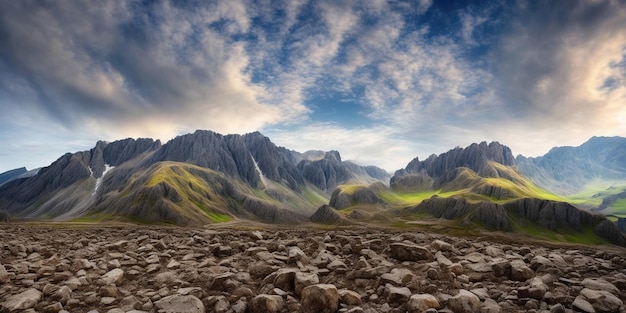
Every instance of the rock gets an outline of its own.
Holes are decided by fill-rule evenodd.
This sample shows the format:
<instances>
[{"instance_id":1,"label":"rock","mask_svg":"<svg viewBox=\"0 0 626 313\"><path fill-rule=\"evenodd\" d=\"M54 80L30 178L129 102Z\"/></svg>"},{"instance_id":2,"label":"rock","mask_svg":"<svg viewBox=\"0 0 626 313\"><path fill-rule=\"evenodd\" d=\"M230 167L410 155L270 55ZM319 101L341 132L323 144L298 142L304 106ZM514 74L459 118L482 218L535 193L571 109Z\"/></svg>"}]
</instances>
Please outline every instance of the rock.
<instances>
[{"instance_id":1,"label":"rock","mask_svg":"<svg viewBox=\"0 0 626 313\"><path fill-rule=\"evenodd\" d=\"M511 279L519 281L524 281L529 279L535 276L535 274L526 264L523 260L514 260L510 262L511 268Z\"/></svg>"},{"instance_id":2,"label":"rock","mask_svg":"<svg viewBox=\"0 0 626 313\"><path fill-rule=\"evenodd\" d=\"M319 284L319 278L317 274L318 273L309 273L297 272L294 279L295 283L295 291L296 295L301 295L302 290L306 287L313 285Z\"/></svg>"},{"instance_id":3,"label":"rock","mask_svg":"<svg viewBox=\"0 0 626 313\"><path fill-rule=\"evenodd\" d=\"M508 260L500 258L496 259L491 260L491 267L494 274L494 275L498 277L503 276L510 277L511 275L511 264Z\"/></svg>"},{"instance_id":4,"label":"rock","mask_svg":"<svg viewBox=\"0 0 626 313\"><path fill-rule=\"evenodd\" d=\"M100 278L103 285L114 285L118 284L122 282L124 277L124 272L121 268L117 268L110 271L105 274Z\"/></svg>"},{"instance_id":5,"label":"rock","mask_svg":"<svg viewBox=\"0 0 626 313\"><path fill-rule=\"evenodd\" d=\"M68 300L70 300L72 292L72 290L67 286L61 286L52 296L52 298L57 300L61 302L62 304L66 304Z\"/></svg>"},{"instance_id":6,"label":"rock","mask_svg":"<svg viewBox=\"0 0 626 313\"><path fill-rule=\"evenodd\" d=\"M262 294L258 295L251 300L248 306L249 313L275 313L283 311L285 304L284 300L281 296L273 295Z\"/></svg>"},{"instance_id":7,"label":"rock","mask_svg":"<svg viewBox=\"0 0 626 313\"><path fill-rule=\"evenodd\" d=\"M535 271L539 269L541 267L553 267L553 262L549 259L545 257L541 256L536 256L531 260L530 265L531 269L535 270Z\"/></svg>"},{"instance_id":8,"label":"rock","mask_svg":"<svg viewBox=\"0 0 626 313\"><path fill-rule=\"evenodd\" d=\"M116 298L112 297L102 297L100 301L100 303L104 305L108 305L112 304L116 302Z\"/></svg>"},{"instance_id":9,"label":"rock","mask_svg":"<svg viewBox=\"0 0 626 313\"><path fill-rule=\"evenodd\" d=\"M362 304L362 300L360 295L356 292L351 290L345 289L339 289L338 292L341 303L344 303L350 306L355 306L360 305Z\"/></svg>"},{"instance_id":10,"label":"rock","mask_svg":"<svg viewBox=\"0 0 626 313\"><path fill-rule=\"evenodd\" d=\"M593 290L588 288L584 288L580 293L580 296L583 296L592 306L596 311L601 312L617 312L619 308L623 303L619 298L607 291L603 290Z\"/></svg>"},{"instance_id":11,"label":"rock","mask_svg":"<svg viewBox=\"0 0 626 313\"><path fill-rule=\"evenodd\" d=\"M485 254L492 257L496 258L497 257L503 257L505 254L503 250L497 247L492 246L488 246L486 247L485 248Z\"/></svg>"},{"instance_id":12,"label":"rock","mask_svg":"<svg viewBox=\"0 0 626 313\"><path fill-rule=\"evenodd\" d=\"M161 299L161 300L154 302L154 306L155 310L164 313L205 313L205 306L201 300L194 296L186 295L188 296L177 295L173 295Z\"/></svg>"},{"instance_id":13,"label":"rock","mask_svg":"<svg viewBox=\"0 0 626 313\"><path fill-rule=\"evenodd\" d=\"M452 251L453 248L451 244L448 243L441 240L434 240L430 245L432 248L438 251Z\"/></svg>"},{"instance_id":14,"label":"rock","mask_svg":"<svg viewBox=\"0 0 626 313\"><path fill-rule=\"evenodd\" d=\"M277 270L275 278L273 282L274 286L281 289L285 291L294 291L295 276L298 270L293 268L285 268Z\"/></svg>"},{"instance_id":15,"label":"rock","mask_svg":"<svg viewBox=\"0 0 626 313\"><path fill-rule=\"evenodd\" d=\"M416 294L411 296L407 304L407 309L409 313L420 313L425 311L429 309L437 309L440 305L440 304L436 297L429 294Z\"/></svg>"},{"instance_id":16,"label":"rock","mask_svg":"<svg viewBox=\"0 0 626 313\"><path fill-rule=\"evenodd\" d=\"M175 269L179 267L180 265L181 264L177 261L173 259L168 263L169 264L165 267L168 269Z\"/></svg>"},{"instance_id":17,"label":"rock","mask_svg":"<svg viewBox=\"0 0 626 313\"><path fill-rule=\"evenodd\" d=\"M297 247L289 247L288 254L288 258L287 263L290 264L294 264L299 261L303 263L304 264L309 264L307 255L299 248Z\"/></svg>"},{"instance_id":18,"label":"rock","mask_svg":"<svg viewBox=\"0 0 626 313\"><path fill-rule=\"evenodd\" d=\"M390 246L390 256L401 261L433 261L434 257L432 253L427 249L417 245L405 243L391 243Z\"/></svg>"},{"instance_id":19,"label":"rock","mask_svg":"<svg viewBox=\"0 0 626 313\"><path fill-rule=\"evenodd\" d=\"M61 303L57 302L54 303L49 305L45 307L44 306L43 312L46 313L58 313L63 310L63 307Z\"/></svg>"},{"instance_id":20,"label":"rock","mask_svg":"<svg viewBox=\"0 0 626 313\"><path fill-rule=\"evenodd\" d=\"M8 297L6 301L2 303L1 307L9 312L33 308L41 301L43 294L36 289L32 288L21 293Z\"/></svg>"},{"instance_id":21,"label":"rock","mask_svg":"<svg viewBox=\"0 0 626 313\"><path fill-rule=\"evenodd\" d=\"M407 302L411 296L411 290L406 287L396 287L390 284L386 284L385 288L388 296L388 301L389 303L398 304Z\"/></svg>"},{"instance_id":22,"label":"rock","mask_svg":"<svg viewBox=\"0 0 626 313\"><path fill-rule=\"evenodd\" d=\"M103 297L117 297L119 294L119 292L116 286L112 285L108 285L110 286L103 286L100 288L99 295Z\"/></svg>"},{"instance_id":23,"label":"rock","mask_svg":"<svg viewBox=\"0 0 626 313\"><path fill-rule=\"evenodd\" d=\"M595 290L602 290L607 291L613 294L619 294L619 289L614 285L603 279L599 278L587 278L582 281L582 285L587 288Z\"/></svg>"},{"instance_id":24,"label":"rock","mask_svg":"<svg viewBox=\"0 0 626 313\"><path fill-rule=\"evenodd\" d=\"M11 275L10 273L6 271L5 267L1 264L0 265L0 284L4 284L9 282L11 279Z\"/></svg>"},{"instance_id":25,"label":"rock","mask_svg":"<svg viewBox=\"0 0 626 313\"><path fill-rule=\"evenodd\" d=\"M594 313L596 312L592 305L586 300L581 296L577 296L579 297L576 297L572 305L575 309L576 308L581 311L587 313Z\"/></svg>"},{"instance_id":26,"label":"rock","mask_svg":"<svg viewBox=\"0 0 626 313\"><path fill-rule=\"evenodd\" d=\"M529 297L534 299L541 300L543 299L545 295L549 288L548 287L543 281L542 279L536 277L531 279L530 284L529 293Z\"/></svg>"},{"instance_id":27,"label":"rock","mask_svg":"<svg viewBox=\"0 0 626 313\"><path fill-rule=\"evenodd\" d=\"M333 285L329 284L319 284L306 287L302 290L301 302L303 313L336 313L339 306L339 296L337 288Z\"/></svg>"},{"instance_id":28,"label":"rock","mask_svg":"<svg viewBox=\"0 0 626 313\"><path fill-rule=\"evenodd\" d=\"M163 272L156 275L155 280L158 286L168 285L172 285L177 283L178 279L176 272L170 271L166 271L168 272Z\"/></svg>"},{"instance_id":29,"label":"rock","mask_svg":"<svg viewBox=\"0 0 626 313\"><path fill-rule=\"evenodd\" d=\"M566 311L563 305L559 303L557 303L550 307L550 313L565 313Z\"/></svg>"},{"instance_id":30,"label":"rock","mask_svg":"<svg viewBox=\"0 0 626 313\"><path fill-rule=\"evenodd\" d=\"M386 273L381 276L381 281L391 283L397 286L403 286L409 283L415 276L411 270L404 268L393 268L390 273Z\"/></svg>"},{"instance_id":31,"label":"rock","mask_svg":"<svg viewBox=\"0 0 626 313\"><path fill-rule=\"evenodd\" d=\"M448 305L454 312L461 313L470 313L477 312L480 308L480 299L474 294L464 289L460 289L458 294L448 300Z\"/></svg>"},{"instance_id":32,"label":"rock","mask_svg":"<svg viewBox=\"0 0 626 313\"><path fill-rule=\"evenodd\" d=\"M501 307L498 303L491 299L486 299L482 305L480 311L480 313L499 313L503 312Z\"/></svg>"}]
</instances>

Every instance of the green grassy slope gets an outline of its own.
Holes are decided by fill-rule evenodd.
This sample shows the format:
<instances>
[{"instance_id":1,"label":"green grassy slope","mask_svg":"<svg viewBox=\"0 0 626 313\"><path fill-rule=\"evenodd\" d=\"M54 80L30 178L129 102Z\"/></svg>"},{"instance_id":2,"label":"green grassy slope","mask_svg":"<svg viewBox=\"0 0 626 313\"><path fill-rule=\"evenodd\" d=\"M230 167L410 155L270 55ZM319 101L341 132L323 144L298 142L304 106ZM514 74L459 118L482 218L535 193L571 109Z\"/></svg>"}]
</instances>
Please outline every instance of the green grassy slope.
<instances>
[{"instance_id":1,"label":"green grassy slope","mask_svg":"<svg viewBox=\"0 0 626 313\"><path fill-rule=\"evenodd\" d=\"M302 216L310 216L316 208L329 201L321 192L313 187L303 186L302 190L294 191L281 184L269 180L263 188L254 188L238 179L226 176L219 172L186 163L168 161L155 164L149 168L134 174L124 188L105 196L105 201L99 205L99 209L90 215L82 217L78 220L92 220L125 219L132 222L147 223L199 224L227 222L239 217L252 218L258 213L264 217L271 218L282 210L293 212Z\"/></svg>"},{"instance_id":2,"label":"green grassy slope","mask_svg":"<svg viewBox=\"0 0 626 313\"><path fill-rule=\"evenodd\" d=\"M368 216L370 221L383 222L395 227L416 226L443 228L455 231L478 229L491 229L467 218L473 214L480 203L485 201L500 204L524 198L531 198L561 202L574 202L570 199L552 193L538 186L512 168L490 161L491 170L490 177L482 177L468 168L458 168L455 177L435 190L431 189L421 190L414 192L405 192L393 190L388 188L374 191L383 203L379 205L356 205L340 211L348 217L357 213ZM544 240L588 244L604 244L608 241L595 234L592 226L585 227L581 232L567 228L551 230L510 213L507 214L511 230L516 233ZM474 210L454 220L444 221L434 218L429 214L424 212L402 209L416 206L434 196L442 198L461 197L471 204L475 204ZM362 185L344 185L339 187L344 192L354 192L360 188L367 187ZM626 205L626 200L616 202L616 206ZM495 189L496 196L488 194Z\"/></svg>"}]
</instances>

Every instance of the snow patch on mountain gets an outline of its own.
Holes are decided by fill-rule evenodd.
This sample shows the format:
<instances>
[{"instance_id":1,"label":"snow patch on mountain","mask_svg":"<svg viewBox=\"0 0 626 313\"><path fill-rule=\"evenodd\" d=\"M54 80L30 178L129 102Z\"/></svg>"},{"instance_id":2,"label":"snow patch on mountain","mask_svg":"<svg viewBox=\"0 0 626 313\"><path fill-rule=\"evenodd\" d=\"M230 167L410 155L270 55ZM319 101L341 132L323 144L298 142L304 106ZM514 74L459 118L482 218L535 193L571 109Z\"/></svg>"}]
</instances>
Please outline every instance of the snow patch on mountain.
<instances>
[{"instance_id":1,"label":"snow patch on mountain","mask_svg":"<svg viewBox=\"0 0 626 313\"><path fill-rule=\"evenodd\" d=\"M251 157L254 163L255 168L260 177L262 183L264 187L267 187L267 179L263 174L257 162L251 154Z\"/></svg>"},{"instance_id":2,"label":"snow patch on mountain","mask_svg":"<svg viewBox=\"0 0 626 313\"><path fill-rule=\"evenodd\" d=\"M97 191L101 184L103 179L108 172L114 168L114 166L110 166L109 164L105 164L105 168L101 177L97 178L96 183L94 189L93 193L92 191L92 196L94 196L97 192ZM92 171L92 175L93 177L93 173ZM91 172L91 169L90 170Z\"/></svg>"}]
</instances>

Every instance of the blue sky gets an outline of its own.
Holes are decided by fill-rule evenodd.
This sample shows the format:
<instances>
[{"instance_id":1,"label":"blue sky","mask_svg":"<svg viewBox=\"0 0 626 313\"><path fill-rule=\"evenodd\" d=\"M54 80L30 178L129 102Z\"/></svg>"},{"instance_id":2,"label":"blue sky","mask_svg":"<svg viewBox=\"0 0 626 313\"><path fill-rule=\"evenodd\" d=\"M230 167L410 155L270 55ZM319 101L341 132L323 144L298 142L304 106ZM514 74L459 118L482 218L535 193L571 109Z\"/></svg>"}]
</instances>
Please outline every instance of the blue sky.
<instances>
[{"instance_id":1,"label":"blue sky","mask_svg":"<svg viewBox=\"0 0 626 313\"><path fill-rule=\"evenodd\" d=\"M394 171L417 156L421 158L475 142L496 140L511 147L515 155L540 156L554 146L578 145L595 135L626 136L626 4L622 1L398 1L373 0L369 1L97 1L20 1L0 1L0 172L23 166L30 168L46 166L66 152L89 150L97 140L149 137L164 141L201 128L227 134L260 131L277 144L302 152L308 149L339 150L344 158Z\"/></svg>"}]
</instances>

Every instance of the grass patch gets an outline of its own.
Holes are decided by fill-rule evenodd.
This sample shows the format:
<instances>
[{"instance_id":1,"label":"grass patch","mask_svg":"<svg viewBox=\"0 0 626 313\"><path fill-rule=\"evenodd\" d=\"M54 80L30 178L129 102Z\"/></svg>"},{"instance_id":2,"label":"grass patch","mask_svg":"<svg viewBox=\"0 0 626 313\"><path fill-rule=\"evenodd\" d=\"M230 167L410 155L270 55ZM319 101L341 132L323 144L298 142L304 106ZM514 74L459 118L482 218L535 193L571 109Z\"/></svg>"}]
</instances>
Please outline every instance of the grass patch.
<instances>
[{"instance_id":1,"label":"grass patch","mask_svg":"<svg viewBox=\"0 0 626 313\"><path fill-rule=\"evenodd\" d=\"M464 189L460 190L444 192L441 190L428 191L422 192L408 193L396 192L389 190L383 191L378 194L379 198L385 202L392 205L409 206L416 205L420 203L424 200L428 199L435 195L444 198L450 197L468 192L470 190Z\"/></svg>"},{"instance_id":2,"label":"grass patch","mask_svg":"<svg viewBox=\"0 0 626 313\"><path fill-rule=\"evenodd\" d=\"M212 212L206 212L206 214L213 222L220 223L228 222L232 220L232 216L231 218L229 215Z\"/></svg>"},{"instance_id":3,"label":"grass patch","mask_svg":"<svg viewBox=\"0 0 626 313\"><path fill-rule=\"evenodd\" d=\"M594 180L585 186L583 190L578 193L570 195L566 197L571 203L580 204L584 204L592 206L599 206L604 198L607 196L621 193L626 191L626 183L624 182L607 181L599 180ZM626 204L624 204L624 208L626 208Z\"/></svg>"}]
</instances>

